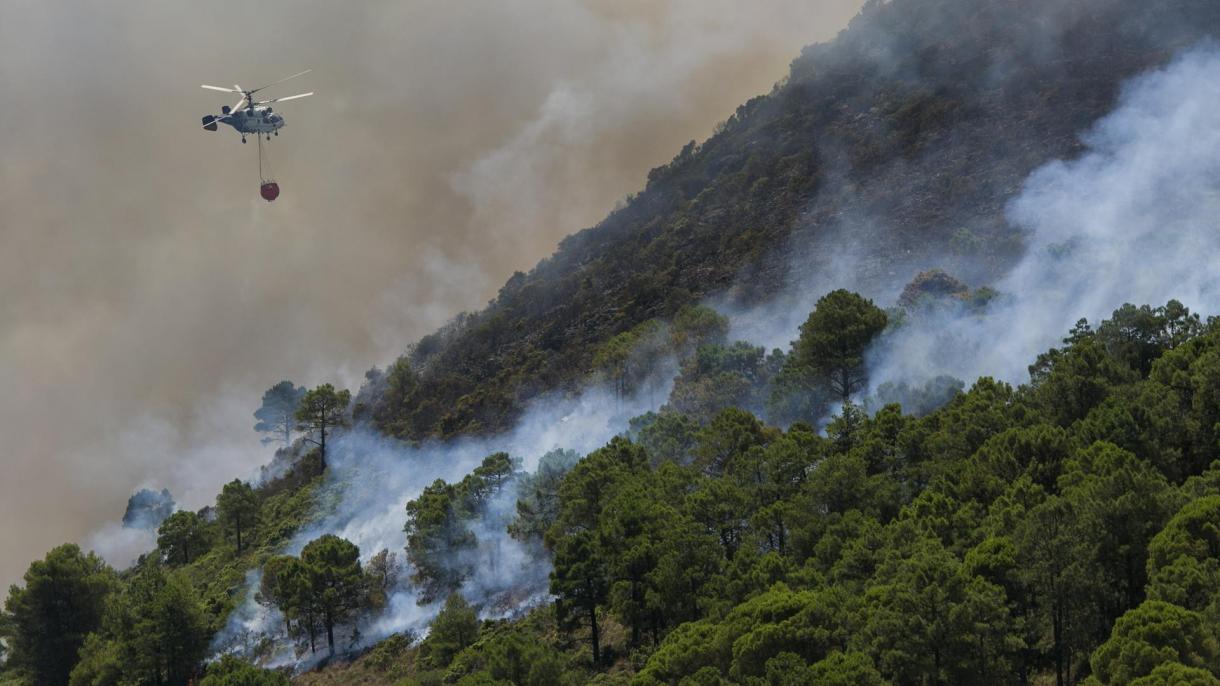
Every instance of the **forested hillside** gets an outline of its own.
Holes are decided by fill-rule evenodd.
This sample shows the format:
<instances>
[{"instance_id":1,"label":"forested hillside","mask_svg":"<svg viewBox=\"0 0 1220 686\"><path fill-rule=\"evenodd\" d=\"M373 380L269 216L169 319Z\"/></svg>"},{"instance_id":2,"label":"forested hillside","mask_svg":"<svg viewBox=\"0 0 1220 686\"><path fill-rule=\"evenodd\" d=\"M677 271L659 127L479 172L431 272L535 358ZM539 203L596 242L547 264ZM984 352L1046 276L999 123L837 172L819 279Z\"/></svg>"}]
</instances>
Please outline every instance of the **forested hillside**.
<instances>
[{"instance_id":1,"label":"forested hillside","mask_svg":"<svg viewBox=\"0 0 1220 686\"><path fill-rule=\"evenodd\" d=\"M1021 235L1005 220L1004 209L1031 171L1050 159L1074 156L1081 148L1078 135L1113 107L1122 81L1165 62L1177 51L1220 31L1220 6L1201 0L1140 3L1127 0L895 0L871 1L836 41L807 48L773 92L742 105L709 140L687 145L669 165L651 171L644 189L595 227L575 233L528 274L513 275L485 311L465 315L412 347L406 359L413 371L407 388L369 390L383 399L375 420L383 430L406 439L504 430L530 398L556 387L574 391L593 366L599 345L650 318L667 318L699 297L729 291L737 302L759 303L810 271L829 270L837 247L847 242L865 256L863 281L907 280L927 267L941 267L971 283L986 283L1009 267L1022 250Z\"/></svg>"},{"instance_id":2,"label":"forested hillside","mask_svg":"<svg viewBox=\"0 0 1220 686\"><path fill-rule=\"evenodd\" d=\"M244 656L268 655L277 634L295 643L298 656L342 655L358 636L351 630L396 610L387 597L404 582L418 589L421 604L446 599L423 641L415 630L396 633L356 659L297 677L304 684L1002 684L1215 684L1220 673L1220 480L1216 433L1220 423L1220 322L1202 320L1175 302L1159 308L1125 306L1095 328L1083 322L1030 366L1031 383L1015 387L983 377L924 417L895 406L844 405L822 433L801 420L781 430L724 401L760 382L763 397L781 401L794 381L833 397L864 370L858 354L881 334L889 315L857 295L840 290L821 299L781 366L761 381L750 366L685 364L673 392L710 374L718 382L686 396L686 413L670 405L632 420L630 430L587 455L552 450L528 473L508 453L494 453L458 482L437 481L405 505L407 570L390 550L364 557L355 545L330 533L313 539L295 555L276 554L323 482L316 449L297 471L256 490L237 481L225 487L213 512L177 512L161 524L157 550L121 575L70 545L31 565L24 588L11 589L5 608L12 655L4 673L12 683L183 684L192 675L240 589L232 575L251 562L259 565L258 602L278 609L284 632L234 637ZM497 566L496 529L553 560L547 603L523 605L512 621L481 621L493 608L467 602L477 567ZM673 345L700 331L693 359L735 359L723 335L727 323L705 312L701 327L669 327ZM203 684L279 684L286 676L228 657L208 668Z\"/></svg>"},{"instance_id":3,"label":"forested hillside","mask_svg":"<svg viewBox=\"0 0 1220 686\"><path fill-rule=\"evenodd\" d=\"M945 340L987 334L959 350L1001 349L1032 301L992 287L1030 258L1030 229L1011 220L1011 207L1036 169L1089 152L1086 132L1121 103L1130 78L1165 65L1220 31L1220 5L1209 1L873 0L835 41L806 48L772 92L744 104L703 143L692 142L601 223L571 236L528 274L514 274L484 311L461 315L351 391L323 383L310 390L285 381L270 387L250 423L279 449L256 483L233 480L201 511L178 510L169 492L142 491L124 519L156 530L156 547L123 571L72 544L54 548L9 590L0 619L0 685L345 684L792 686L804 684L1087 684L1147 686L1220 683L1220 320L1174 301L1113 306L1065 331L1055 349L1022 353L1020 381L924 374L877 376L879 364L920 370ZM725 312L746 313L836 271L850 251L851 280L813 293L788 346L770 350ZM1049 283L1046 306L1087 297L1090 278L1113 288L1158 277L1150 243L1146 268ZM1170 213L1189 219L1196 269L1205 273L1214 225L1189 209L1220 207L1220 187ZM1105 245L1045 244L1034 257L1068 268ZM897 344L916 332L978 322L922 348ZM1148 197L1175 197L1160 185Z\"/></svg>"},{"instance_id":4,"label":"forested hillside","mask_svg":"<svg viewBox=\"0 0 1220 686\"><path fill-rule=\"evenodd\" d=\"M638 419L632 431L570 466L519 476L517 535L534 536L555 556L550 588L556 600L516 622L480 622L455 591L419 649L394 645L342 671L378 683L541 684L565 683L696 684L1216 684L1220 675L1220 474L1216 443L1220 330L1172 303L1165 308L1125 307L1094 329L1083 322L1031 366L1032 383L1016 388L984 377L937 411L919 419L890 404L870 414L849 403L821 434L803 422L782 431L737 408L724 409L704 424L670 409ZM480 511L452 509L431 530L470 530ZM813 383L832 384L833 365ZM815 337L811 325L795 348ZM327 684L325 673L302 681ZM423 577L444 581L421 566Z\"/></svg>"}]
</instances>

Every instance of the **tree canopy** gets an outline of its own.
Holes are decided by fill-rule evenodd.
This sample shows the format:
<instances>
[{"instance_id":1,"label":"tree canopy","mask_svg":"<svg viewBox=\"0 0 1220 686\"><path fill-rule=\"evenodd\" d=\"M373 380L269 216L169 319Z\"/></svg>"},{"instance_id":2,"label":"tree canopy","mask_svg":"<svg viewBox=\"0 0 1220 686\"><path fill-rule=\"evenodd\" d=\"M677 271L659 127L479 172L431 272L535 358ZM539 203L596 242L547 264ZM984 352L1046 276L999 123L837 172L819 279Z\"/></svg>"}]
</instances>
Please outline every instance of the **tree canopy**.
<instances>
[{"instance_id":1,"label":"tree canopy","mask_svg":"<svg viewBox=\"0 0 1220 686\"><path fill-rule=\"evenodd\" d=\"M264 444L282 442L285 447L291 445L293 432L296 428L295 412L306 392L305 387L297 387L290 381L284 380L269 388L264 394L260 408L253 413L258 422L254 426L255 431L266 434L262 440Z\"/></svg>"},{"instance_id":2,"label":"tree canopy","mask_svg":"<svg viewBox=\"0 0 1220 686\"><path fill-rule=\"evenodd\" d=\"M97 555L83 553L75 544L65 544L52 550L41 560L31 563L23 578L23 586L11 586L4 605L6 620L5 634L10 652L6 666L27 674L34 684L65 684L87 636L101 626L107 598L118 582L113 573Z\"/></svg>"},{"instance_id":3,"label":"tree canopy","mask_svg":"<svg viewBox=\"0 0 1220 686\"><path fill-rule=\"evenodd\" d=\"M195 512L181 510L174 513L164 520L158 530L157 545L165 559L172 564L188 564L206 551L210 544L208 533L203 519Z\"/></svg>"},{"instance_id":4,"label":"tree canopy","mask_svg":"<svg viewBox=\"0 0 1220 686\"><path fill-rule=\"evenodd\" d=\"M218 518L227 535L232 535L238 555L243 552L243 532L248 540L250 532L256 527L260 501L250 484L236 479L225 485L217 499L216 509Z\"/></svg>"},{"instance_id":5,"label":"tree canopy","mask_svg":"<svg viewBox=\"0 0 1220 686\"><path fill-rule=\"evenodd\" d=\"M347 622L365 601L367 584L360 564L358 547L346 540L332 534L326 534L308 543L301 551L300 561L303 566L308 585L305 600L326 632L329 652L334 656L335 646L335 627Z\"/></svg>"},{"instance_id":6,"label":"tree canopy","mask_svg":"<svg viewBox=\"0 0 1220 686\"><path fill-rule=\"evenodd\" d=\"M318 445L323 471L326 466L326 441L333 429L349 426L347 410L351 400L351 392L345 389L337 390L330 384L322 384L314 389L307 391L301 398L294 412L297 430L308 432L312 435L316 432L317 440L307 438Z\"/></svg>"}]
</instances>

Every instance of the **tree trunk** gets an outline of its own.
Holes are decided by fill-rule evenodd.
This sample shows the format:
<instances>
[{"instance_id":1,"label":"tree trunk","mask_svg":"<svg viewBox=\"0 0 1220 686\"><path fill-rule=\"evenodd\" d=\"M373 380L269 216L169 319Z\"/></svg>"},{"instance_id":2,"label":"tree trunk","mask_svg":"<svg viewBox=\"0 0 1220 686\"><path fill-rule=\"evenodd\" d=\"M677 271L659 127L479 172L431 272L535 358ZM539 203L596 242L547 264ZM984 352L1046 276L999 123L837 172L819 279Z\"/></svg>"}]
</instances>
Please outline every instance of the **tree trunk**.
<instances>
[{"instance_id":1,"label":"tree trunk","mask_svg":"<svg viewBox=\"0 0 1220 686\"><path fill-rule=\"evenodd\" d=\"M596 615L596 604L590 606L589 611L589 615L591 626L591 639L593 659L594 666L600 663L600 651L598 625Z\"/></svg>"},{"instance_id":2,"label":"tree trunk","mask_svg":"<svg viewBox=\"0 0 1220 686\"><path fill-rule=\"evenodd\" d=\"M782 556L785 552L785 527L782 518L777 514L775 519L777 544L777 552Z\"/></svg>"},{"instance_id":3,"label":"tree trunk","mask_svg":"<svg viewBox=\"0 0 1220 686\"><path fill-rule=\"evenodd\" d=\"M980 674L984 679L985 682L988 672L988 662L986 645L981 631L978 637L978 643L980 667Z\"/></svg>"},{"instance_id":4,"label":"tree trunk","mask_svg":"<svg viewBox=\"0 0 1220 686\"><path fill-rule=\"evenodd\" d=\"M934 649L933 652L934 663L933 678L932 683L938 685L942 683L940 675L941 654L939 649Z\"/></svg>"},{"instance_id":5,"label":"tree trunk","mask_svg":"<svg viewBox=\"0 0 1220 686\"><path fill-rule=\"evenodd\" d=\"M321 471L325 473L326 467L326 424L324 419L320 424L320 449Z\"/></svg>"},{"instance_id":6,"label":"tree trunk","mask_svg":"<svg viewBox=\"0 0 1220 686\"><path fill-rule=\"evenodd\" d=\"M631 579L631 599L636 609L632 614L636 616L630 618L631 630L630 646L636 647L640 644L641 630L640 625L644 619L640 616L640 609L643 605L639 580Z\"/></svg>"},{"instance_id":7,"label":"tree trunk","mask_svg":"<svg viewBox=\"0 0 1220 686\"><path fill-rule=\"evenodd\" d=\"M1057 686L1065 686L1063 670L1062 622L1060 609L1056 606L1053 610L1053 636L1056 670L1056 682Z\"/></svg>"}]
</instances>

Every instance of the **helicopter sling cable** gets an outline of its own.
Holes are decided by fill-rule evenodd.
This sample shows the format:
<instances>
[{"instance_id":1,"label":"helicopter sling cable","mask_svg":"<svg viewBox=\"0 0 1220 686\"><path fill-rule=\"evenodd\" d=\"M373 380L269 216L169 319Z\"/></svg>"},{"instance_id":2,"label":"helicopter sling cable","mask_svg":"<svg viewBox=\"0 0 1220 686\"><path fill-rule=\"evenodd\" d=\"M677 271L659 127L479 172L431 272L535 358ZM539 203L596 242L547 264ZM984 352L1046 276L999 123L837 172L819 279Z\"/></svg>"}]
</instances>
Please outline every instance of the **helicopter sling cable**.
<instances>
[{"instance_id":1,"label":"helicopter sling cable","mask_svg":"<svg viewBox=\"0 0 1220 686\"><path fill-rule=\"evenodd\" d=\"M270 202L275 200L279 194L279 187L277 183L274 179L269 157L264 151L263 139L260 135L257 139L259 162L260 192L261 197Z\"/></svg>"}]
</instances>

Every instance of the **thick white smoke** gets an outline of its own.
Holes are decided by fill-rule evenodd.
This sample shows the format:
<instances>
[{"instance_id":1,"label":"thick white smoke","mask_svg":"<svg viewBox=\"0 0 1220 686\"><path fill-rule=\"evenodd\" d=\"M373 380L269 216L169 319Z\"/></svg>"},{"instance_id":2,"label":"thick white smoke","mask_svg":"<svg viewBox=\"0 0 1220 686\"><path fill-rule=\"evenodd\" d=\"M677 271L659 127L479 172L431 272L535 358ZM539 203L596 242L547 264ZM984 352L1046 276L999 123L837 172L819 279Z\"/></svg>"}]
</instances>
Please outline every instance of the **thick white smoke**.
<instances>
[{"instance_id":1,"label":"thick white smoke","mask_svg":"<svg viewBox=\"0 0 1220 686\"><path fill-rule=\"evenodd\" d=\"M534 472L541 456L558 447L587 455L627 429L630 418L657 408L667 399L675 365L668 360L659 365L653 380L636 396L624 399L603 386L594 386L573 397L555 394L534 402L511 432L494 438L433 442L413 447L362 428L337 435L328 448L328 470L318 518L296 535L284 552L295 555L312 539L329 532L358 544L364 562L384 548L401 555L406 544L404 506L438 478L453 483L468 475L488 454L503 451L520 460L522 470ZM461 593L487 617L499 617L519 612L548 597L549 560L509 536L504 528L473 522L471 528L479 540L479 564L474 575L465 581ZM244 650L258 642L251 637L270 636L279 643L267 664L308 666L313 656L296 656L293 643L284 636L283 618L276 610L259 605L254 598L259 576L254 572L248 577L246 598L213 643L217 650ZM386 610L359 623L357 637L344 632L337 640L337 649L369 644L405 629L423 634L440 604L420 607L418 589L401 581L392 589ZM487 507L492 514L506 520L515 510L515 494L508 489ZM489 549L494 549L495 566L486 563Z\"/></svg>"},{"instance_id":2,"label":"thick white smoke","mask_svg":"<svg viewBox=\"0 0 1220 686\"><path fill-rule=\"evenodd\" d=\"M819 227L818 246L814 249L807 245L789 245L787 252L793 255L791 268L792 280L787 288L766 303L744 308L732 304L728 298L715 298L707 304L730 318L729 340L745 340L770 350L777 349L786 351L799 334L799 329L822 296L835 289L846 288L876 301L879 306L889 306L904 286L904 280L925 267L916 262L889 265L885 268L890 278L876 278L875 269L866 269L865 264L877 249L875 241L860 236L872 236L877 241L886 240L872 218L857 214L840 220L833 227ZM861 230L861 224L868 224L871 230Z\"/></svg>"},{"instance_id":3,"label":"thick white smoke","mask_svg":"<svg viewBox=\"0 0 1220 686\"><path fill-rule=\"evenodd\" d=\"M157 535L154 529L126 527L116 521L109 521L91 533L83 542L83 548L97 553L108 563L118 568L126 568L135 563L140 556L156 548Z\"/></svg>"},{"instance_id":4,"label":"thick white smoke","mask_svg":"<svg viewBox=\"0 0 1220 686\"><path fill-rule=\"evenodd\" d=\"M1220 82L1220 49L1209 43L1189 50L1165 67L1132 80L1124 88L1118 107L1082 137L1088 151L1076 160L1051 162L1033 173L1008 209L1009 222L1027 232L1027 257L994 286L1004 295L985 317L934 317L918 320L876 349L873 382L925 380L943 372L969 381L984 374L1015 383L1027 381L1027 367L1039 353L1057 344L1081 317L1096 323L1126 302L1156 306L1176 298L1201 315L1220 313L1220 273L1213 264L1220 251Z\"/></svg>"},{"instance_id":5,"label":"thick white smoke","mask_svg":"<svg viewBox=\"0 0 1220 686\"><path fill-rule=\"evenodd\" d=\"M981 314L945 309L920 312L870 351L872 390L887 382L918 385L944 373L969 382L985 374L1014 384L1028 381L1027 368L1040 353L1057 344L1081 317L1096 324L1124 303L1161 305L1174 298L1203 315L1220 313L1220 274L1211 263L1220 250L1220 115L1220 47L1207 43L1186 51L1167 66L1129 81L1115 110L1081 137L1087 149L1078 159L1054 161L1033 172L1007 209L1007 220L1025 234L1027 254L1010 272L991 285L1002 294ZM856 290L883 307L893 307L905 283L919 271L938 266L934 256L900 257L881 267L875 261L878 246L852 238L858 235L876 237L872 218L851 217L830 228L816 265L796 264L792 271L801 275L787 292L766 305L743 312L717 303L733 320L732 336L785 350L819 297L836 288Z\"/></svg>"}]
</instances>

